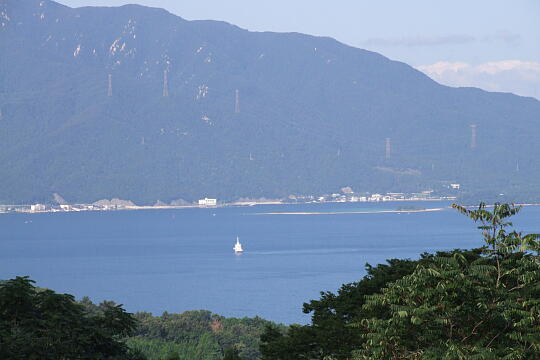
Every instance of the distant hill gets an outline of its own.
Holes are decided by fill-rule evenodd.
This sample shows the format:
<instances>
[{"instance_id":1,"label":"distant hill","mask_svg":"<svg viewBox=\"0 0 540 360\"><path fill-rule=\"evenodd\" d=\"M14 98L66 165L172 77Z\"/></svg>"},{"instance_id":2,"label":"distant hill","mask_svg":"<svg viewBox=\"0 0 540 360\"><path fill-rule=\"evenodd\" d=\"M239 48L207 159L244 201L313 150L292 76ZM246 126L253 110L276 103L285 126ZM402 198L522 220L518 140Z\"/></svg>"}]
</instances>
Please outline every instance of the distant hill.
<instances>
[{"instance_id":1,"label":"distant hill","mask_svg":"<svg viewBox=\"0 0 540 360\"><path fill-rule=\"evenodd\" d=\"M470 88L450 88L439 84L404 63L392 61L376 53L347 46L332 39L292 33L250 32L226 23L214 21L187 21L160 9L131 5L113 8L86 7L73 9L48 0L0 0L0 165L0 203L50 202L56 192L69 202L88 202L115 197L144 204L181 199L192 200L206 196L227 200L243 197L280 197L292 194L317 194L337 191L347 185L358 191L411 191L442 188L450 182L460 183L464 192L491 195L503 193L539 194L540 160L540 102L534 99ZM471 124L476 125L476 146L471 148ZM390 155L386 157L385 139L389 137Z\"/></svg>"}]
</instances>

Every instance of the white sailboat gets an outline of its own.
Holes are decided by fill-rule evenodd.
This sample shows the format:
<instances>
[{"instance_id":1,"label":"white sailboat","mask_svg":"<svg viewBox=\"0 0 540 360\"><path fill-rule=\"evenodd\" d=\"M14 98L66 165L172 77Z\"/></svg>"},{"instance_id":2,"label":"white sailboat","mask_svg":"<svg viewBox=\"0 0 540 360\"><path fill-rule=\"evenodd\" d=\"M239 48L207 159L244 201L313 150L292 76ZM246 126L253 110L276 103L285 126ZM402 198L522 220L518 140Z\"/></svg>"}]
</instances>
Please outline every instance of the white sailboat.
<instances>
[{"instance_id":1,"label":"white sailboat","mask_svg":"<svg viewBox=\"0 0 540 360\"><path fill-rule=\"evenodd\" d=\"M243 251L241 243L239 242L239 238L237 235L236 243L233 248L234 252L238 254L241 253L243 253Z\"/></svg>"}]
</instances>

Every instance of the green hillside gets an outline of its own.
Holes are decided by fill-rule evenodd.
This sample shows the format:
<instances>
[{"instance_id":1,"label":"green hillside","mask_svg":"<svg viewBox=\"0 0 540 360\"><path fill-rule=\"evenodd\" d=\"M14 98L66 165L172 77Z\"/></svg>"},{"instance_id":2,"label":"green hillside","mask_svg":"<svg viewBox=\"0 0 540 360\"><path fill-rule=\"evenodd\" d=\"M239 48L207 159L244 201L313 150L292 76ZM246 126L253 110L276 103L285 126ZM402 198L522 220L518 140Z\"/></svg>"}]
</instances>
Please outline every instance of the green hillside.
<instances>
[{"instance_id":1,"label":"green hillside","mask_svg":"<svg viewBox=\"0 0 540 360\"><path fill-rule=\"evenodd\" d=\"M116 197L142 204L183 199L190 201L206 196L227 200L243 197L282 197L291 194L322 194L350 185L356 191L416 191L431 188L437 190L449 182L460 183L466 196L482 192L483 199L503 193L530 196L538 193L539 160L540 102L533 99L469 88L448 88L435 82L406 64L389 60L379 54L347 46L332 39L289 33L251 32L217 21L187 21L163 10L131 5L114 8L69 8L48 0L2 0L0 76L0 160L3 170L0 179L0 203L51 202L53 193L60 193L68 202L87 202ZM476 146L471 148L471 124L476 125ZM390 138L390 154L385 154L385 138Z\"/></svg>"}]
</instances>

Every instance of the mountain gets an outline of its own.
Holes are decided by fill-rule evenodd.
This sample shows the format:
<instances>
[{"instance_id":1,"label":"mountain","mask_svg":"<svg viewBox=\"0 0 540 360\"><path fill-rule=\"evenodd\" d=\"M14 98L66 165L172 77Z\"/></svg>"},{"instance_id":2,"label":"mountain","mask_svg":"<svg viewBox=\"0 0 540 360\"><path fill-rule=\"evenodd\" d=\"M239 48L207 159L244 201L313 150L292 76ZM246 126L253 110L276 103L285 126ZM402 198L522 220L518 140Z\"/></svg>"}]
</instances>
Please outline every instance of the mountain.
<instances>
[{"instance_id":1,"label":"mountain","mask_svg":"<svg viewBox=\"0 0 540 360\"><path fill-rule=\"evenodd\" d=\"M413 191L442 188L450 182L460 183L465 192L490 195L506 192L533 193L538 190L540 142L540 102L534 99L470 88L452 88L440 85L408 65L388 59L376 53L347 46L332 39L293 33L250 32L220 21L187 21L160 9L131 5L112 8L90 7L70 8L48 0L0 0L0 132L2 175L0 179L0 203L50 202L55 192L71 203L117 197L143 204L180 199L192 200L206 196L227 200L243 197L279 197L291 194L322 194L350 185L356 191ZM476 125L476 144L471 144L472 125ZM390 153L386 154L387 137Z\"/></svg>"}]
</instances>

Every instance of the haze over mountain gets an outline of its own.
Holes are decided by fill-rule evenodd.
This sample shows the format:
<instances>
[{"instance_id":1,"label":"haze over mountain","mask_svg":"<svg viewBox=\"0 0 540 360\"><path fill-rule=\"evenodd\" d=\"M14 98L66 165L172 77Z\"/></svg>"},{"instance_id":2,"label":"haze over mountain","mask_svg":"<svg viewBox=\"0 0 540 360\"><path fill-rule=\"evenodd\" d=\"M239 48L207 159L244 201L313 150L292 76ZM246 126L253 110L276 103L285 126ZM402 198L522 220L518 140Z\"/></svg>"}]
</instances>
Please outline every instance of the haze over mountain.
<instances>
[{"instance_id":1,"label":"haze over mountain","mask_svg":"<svg viewBox=\"0 0 540 360\"><path fill-rule=\"evenodd\" d=\"M142 203L209 196L229 200L241 197L280 197L292 194L322 194L350 185L356 191L412 191L442 188L450 182L460 183L465 192L492 195L501 193L524 194L538 190L540 143L540 102L534 99L470 88L450 88L439 84L404 63L392 61L379 54L344 45L332 39L289 33L250 32L220 21L186 21L163 10L132 5L115 8L70 8L48 0L0 0L0 112L0 159L3 170L0 179L0 203L48 202L56 192L70 202L88 202L115 197ZM476 125L476 144L471 144L471 124ZM389 138L391 150L387 158L384 139Z\"/></svg>"}]
</instances>

